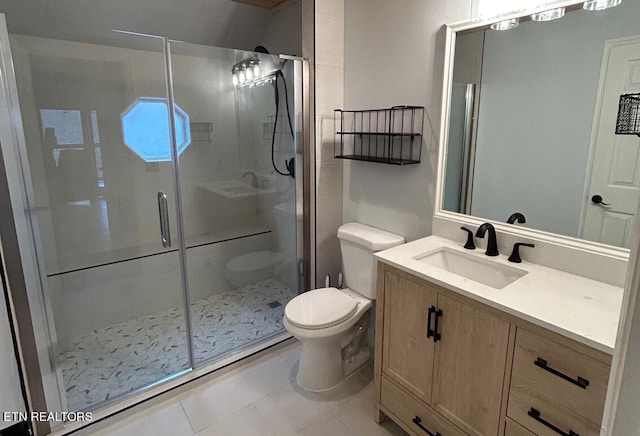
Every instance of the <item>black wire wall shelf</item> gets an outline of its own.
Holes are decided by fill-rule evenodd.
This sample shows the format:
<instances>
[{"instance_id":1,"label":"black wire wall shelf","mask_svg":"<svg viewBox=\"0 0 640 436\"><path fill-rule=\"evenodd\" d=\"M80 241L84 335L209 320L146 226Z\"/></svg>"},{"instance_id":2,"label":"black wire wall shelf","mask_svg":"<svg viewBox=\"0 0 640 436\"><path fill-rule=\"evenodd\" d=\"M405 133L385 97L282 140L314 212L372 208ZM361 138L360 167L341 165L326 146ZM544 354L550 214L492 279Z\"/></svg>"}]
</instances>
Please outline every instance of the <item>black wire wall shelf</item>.
<instances>
[{"instance_id":1,"label":"black wire wall shelf","mask_svg":"<svg viewBox=\"0 0 640 436\"><path fill-rule=\"evenodd\" d=\"M424 106L395 106L390 108L365 110L349 110L335 109L334 114L334 125L336 134L334 141L334 154L335 158L381 163L393 165L404 165L420 163L421 156L424 116Z\"/></svg>"},{"instance_id":2,"label":"black wire wall shelf","mask_svg":"<svg viewBox=\"0 0 640 436\"><path fill-rule=\"evenodd\" d=\"M616 128L615 133L622 135L636 135L640 136L640 93L635 93L633 94L624 94L620 96L618 113L616 123Z\"/></svg>"}]
</instances>

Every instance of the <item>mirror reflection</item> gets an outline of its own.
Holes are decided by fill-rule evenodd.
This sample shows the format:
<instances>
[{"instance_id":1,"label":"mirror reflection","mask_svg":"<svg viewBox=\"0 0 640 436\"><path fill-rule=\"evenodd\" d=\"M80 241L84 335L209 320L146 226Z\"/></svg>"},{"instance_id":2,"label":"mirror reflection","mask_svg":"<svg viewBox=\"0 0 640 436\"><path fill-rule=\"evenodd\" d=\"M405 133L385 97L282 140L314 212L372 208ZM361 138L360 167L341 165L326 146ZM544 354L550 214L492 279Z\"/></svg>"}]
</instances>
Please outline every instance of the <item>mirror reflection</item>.
<instances>
[{"instance_id":1,"label":"mirror reflection","mask_svg":"<svg viewBox=\"0 0 640 436\"><path fill-rule=\"evenodd\" d=\"M640 92L640 0L626 0L618 6L602 11L583 11L582 4L568 9L564 17L550 21L533 21L528 17L522 17L517 27L506 30L483 28L457 33L455 41L455 55L452 79L444 191L442 209L502 222L510 221L517 225L621 247L630 247L640 192L640 136L614 134L620 95ZM525 222L519 217L511 217L515 213L523 214Z\"/></svg>"}]
</instances>

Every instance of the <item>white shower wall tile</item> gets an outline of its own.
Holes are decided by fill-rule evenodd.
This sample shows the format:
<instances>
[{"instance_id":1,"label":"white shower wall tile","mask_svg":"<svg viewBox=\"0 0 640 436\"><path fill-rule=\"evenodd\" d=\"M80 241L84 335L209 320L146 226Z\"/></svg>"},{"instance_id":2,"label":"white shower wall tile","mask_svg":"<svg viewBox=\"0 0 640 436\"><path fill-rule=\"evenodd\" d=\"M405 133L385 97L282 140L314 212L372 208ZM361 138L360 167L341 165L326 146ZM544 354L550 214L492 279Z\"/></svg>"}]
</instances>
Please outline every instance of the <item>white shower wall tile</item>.
<instances>
[{"instance_id":1,"label":"white shower wall tile","mask_svg":"<svg viewBox=\"0 0 640 436\"><path fill-rule=\"evenodd\" d=\"M178 256L176 252L93 268L49 277L48 284L51 297L58 340L62 340L172 307L178 305L181 300ZM96 276L103 280L95 280Z\"/></svg>"},{"instance_id":2,"label":"white shower wall tile","mask_svg":"<svg viewBox=\"0 0 640 436\"><path fill-rule=\"evenodd\" d=\"M183 304L178 252L161 254L48 277L48 285L54 316L57 338L61 341L132 319L159 312ZM270 232L264 234L190 248L187 252L187 270L189 279L190 297L192 301L207 297L213 294L230 290L235 287L226 279L225 268L229 259L248 252L271 249L273 236Z\"/></svg>"},{"instance_id":3,"label":"white shower wall tile","mask_svg":"<svg viewBox=\"0 0 640 436\"><path fill-rule=\"evenodd\" d=\"M58 342L58 360L61 368L70 411L85 409L188 368L188 357L183 306L172 308L100 329ZM250 345L283 330L282 319L286 303L295 296L295 292L272 278L257 283L207 297L191 303L191 321L193 328L194 359L198 365L232 351Z\"/></svg>"},{"instance_id":4,"label":"white shower wall tile","mask_svg":"<svg viewBox=\"0 0 640 436\"><path fill-rule=\"evenodd\" d=\"M344 73L344 68L333 66L326 66L316 63L316 116L333 116L335 108L342 108L343 104L344 91L343 87Z\"/></svg>"}]
</instances>

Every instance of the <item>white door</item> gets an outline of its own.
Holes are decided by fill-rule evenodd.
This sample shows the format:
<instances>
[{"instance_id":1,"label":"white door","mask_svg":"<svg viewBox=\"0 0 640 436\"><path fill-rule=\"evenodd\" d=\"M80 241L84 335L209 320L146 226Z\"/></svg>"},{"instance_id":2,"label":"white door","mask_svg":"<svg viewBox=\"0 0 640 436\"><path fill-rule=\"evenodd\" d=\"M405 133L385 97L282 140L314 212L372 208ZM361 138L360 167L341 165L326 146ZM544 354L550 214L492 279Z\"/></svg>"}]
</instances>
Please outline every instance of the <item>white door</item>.
<instances>
[{"instance_id":1,"label":"white door","mask_svg":"<svg viewBox=\"0 0 640 436\"><path fill-rule=\"evenodd\" d=\"M614 135L620 95L640 92L640 38L635 37L605 42L598 98L596 103L591 143L592 151L592 171L583 210L582 238L597 242L629 248L631 244L640 194L640 137L633 135ZM598 203L592 200L594 196L600 196L603 203Z\"/></svg>"}]
</instances>

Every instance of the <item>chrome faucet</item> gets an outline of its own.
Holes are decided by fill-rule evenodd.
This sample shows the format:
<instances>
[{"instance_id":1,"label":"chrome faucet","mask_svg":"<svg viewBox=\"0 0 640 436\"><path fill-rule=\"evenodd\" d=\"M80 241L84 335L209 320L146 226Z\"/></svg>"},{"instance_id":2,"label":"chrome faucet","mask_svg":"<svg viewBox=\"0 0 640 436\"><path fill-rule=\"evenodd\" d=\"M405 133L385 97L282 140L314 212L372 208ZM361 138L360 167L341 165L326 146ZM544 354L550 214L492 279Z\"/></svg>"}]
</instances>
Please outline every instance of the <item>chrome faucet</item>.
<instances>
[{"instance_id":1,"label":"chrome faucet","mask_svg":"<svg viewBox=\"0 0 640 436\"><path fill-rule=\"evenodd\" d=\"M483 238L487 230L489 234L487 243L486 256L495 256L499 255L497 245L497 241L496 234L494 226L490 223L484 223L478 228L476 233L476 237Z\"/></svg>"},{"instance_id":2,"label":"chrome faucet","mask_svg":"<svg viewBox=\"0 0 640 436\"><path fill-rule=\"evenodd\" d=\"M259 187L258 180L256 174L252 171L246 171L248 172L244 172L242 175L243 178L248 175L252 177L251 178L250 186L254 188L258 188Z\"/></svg>"}]
</instances>

